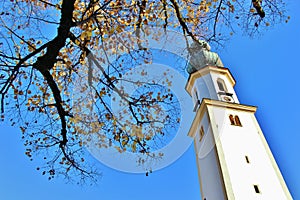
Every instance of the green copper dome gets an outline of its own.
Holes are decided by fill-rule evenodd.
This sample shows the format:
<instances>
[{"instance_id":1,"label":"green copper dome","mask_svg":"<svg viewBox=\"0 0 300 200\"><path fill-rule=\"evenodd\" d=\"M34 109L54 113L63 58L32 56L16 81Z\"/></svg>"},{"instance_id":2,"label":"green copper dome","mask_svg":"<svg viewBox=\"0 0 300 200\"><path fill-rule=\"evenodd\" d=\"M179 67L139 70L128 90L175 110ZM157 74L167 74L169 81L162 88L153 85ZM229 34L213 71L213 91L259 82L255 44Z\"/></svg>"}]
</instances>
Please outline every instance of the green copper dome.
<instances>
[{"instance_id":1,"label":"green copper dome","mask_svg":"<svg viewBox=\"0 0 300 200\"><path fill-rule=\"evenodd\" d=\"M217 53L213 52L210 51L210 47L208 43L204 41L200 40L202 41L194 41L190 47L188 49L190 55L190 59L188 64L187 71L190 75L191 74L207 66L211 66L224 67Z\"/></svg>"}]
</instances>

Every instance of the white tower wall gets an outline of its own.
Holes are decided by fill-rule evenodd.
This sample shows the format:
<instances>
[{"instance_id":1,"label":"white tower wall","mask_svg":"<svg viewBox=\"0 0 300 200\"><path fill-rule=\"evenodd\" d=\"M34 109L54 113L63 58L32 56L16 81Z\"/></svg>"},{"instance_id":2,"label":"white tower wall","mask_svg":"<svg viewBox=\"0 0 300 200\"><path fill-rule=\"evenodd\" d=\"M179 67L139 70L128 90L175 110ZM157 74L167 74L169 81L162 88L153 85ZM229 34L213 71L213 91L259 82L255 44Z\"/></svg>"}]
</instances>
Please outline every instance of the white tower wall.
<instances>
[{"instance_id":1,"label":"white tower wall","mask_svg":"<svg viewBox=\"0 0 300 200\"><path fill-rule=\"evenodd\" d=\"M225 199L223 184L221 177L219 165L215 147L214 142L215 144L209 121L207 115L204 115L197 130L198 134L202 125L206 133L206 135L202 139L200 143L200 133L195 136L194 144L195 146L197 163L199 171L198 172L201 186L200 191L201 189L201 194L205 194L206 199Z\"/></svg>"},{"instance_id":2,"label":"white tower wall","mask_svg":"<svg viewBox=\"0 0 300 200\"><path fill-rule=\"evenodd\" d=\"M255 117L256 107L239 104L239 102L233 87L235 82L228 69L224 68L207 66L190 75L186 88L194 99L198 98L199 101L194 100L196 115L188 136L195 137L194 141L197 161L202 197L208 200L230 199L231 200L249 200L253 199L268 200L277 200L292 199L287 187ZM224 85L220 86L218 83L220 79ZM204 134L201 140L201 126ZM230 119L230 115L235 120ZM239 119L235 119L236 115Z\"/></svg>"}]
</instances>

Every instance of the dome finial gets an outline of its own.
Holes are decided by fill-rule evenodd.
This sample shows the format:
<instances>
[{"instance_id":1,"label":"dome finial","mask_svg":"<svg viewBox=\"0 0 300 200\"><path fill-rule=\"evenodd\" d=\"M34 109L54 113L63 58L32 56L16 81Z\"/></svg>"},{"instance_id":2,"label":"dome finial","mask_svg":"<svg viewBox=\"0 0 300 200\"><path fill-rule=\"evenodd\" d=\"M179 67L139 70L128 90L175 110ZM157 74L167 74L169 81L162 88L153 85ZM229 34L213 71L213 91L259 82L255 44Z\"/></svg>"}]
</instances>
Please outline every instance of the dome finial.
<instances>
[{"instance_id":1,"label":"dome finial","mask_svg":"<svg viewBox=\"0 0 300 200\"><path fill-rule=\"evenodd\" d=\"M224 67L217 53L209 51L212 50L210 46L206 41L202 40L197 40L199 41L193 41L188 50L190 58L187 69L187 72L190 74L203 68L207 66L211 66Z\"/></svg>"}]
</instances>

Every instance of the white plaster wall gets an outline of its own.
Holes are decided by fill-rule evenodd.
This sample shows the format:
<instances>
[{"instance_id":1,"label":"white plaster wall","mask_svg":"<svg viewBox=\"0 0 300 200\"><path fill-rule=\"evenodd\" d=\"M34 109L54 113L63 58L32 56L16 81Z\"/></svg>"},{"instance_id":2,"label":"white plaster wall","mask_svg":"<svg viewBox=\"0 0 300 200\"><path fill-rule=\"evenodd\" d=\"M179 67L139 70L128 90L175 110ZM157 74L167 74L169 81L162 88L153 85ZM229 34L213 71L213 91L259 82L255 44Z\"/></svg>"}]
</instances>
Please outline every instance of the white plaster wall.
<instances>
[{"instance_id":1,"label":"white plaster wall","mask_svg":"<svg viewBox=\"0 0 300 200\"><path fill-rule=\"evenodd\" d=\"M196 100L195 91L196 89L198 96L198 100L202 101L202 98L205 98L217 100L222 100L220 96L216 93L219 91L217 83L217 79L219 78L223 79L226 85L228 92L233 94L233 98L235 103L239 103L239 101L233 87L232 87L230 82L226 76L218 73L212 72L211 72L197 79L194 84L192 91L192 96L195 107Z\"/></svg>"},{"instance_id":2,"label":"white plaster wall","mask_svg":"<svg viewBox=\"0 0 300 200\"><path fill-rule=\"evenodd\" d=\"M218 127L217 128L220 140L224 155L224 157L228 171L234 196L236 200L252 199L273 200L281 200L288 199L285 195L282 185L280 183L280 177L276 173L277 166L273 167L270 156L268 154L262 140L261 131L257 124L253 113L243 111L239 111L232 109L216 107L211 106L210 115L212 118L212 126ZM229 114L238 115L242 124L242 127L230 125ZM261 192L260 194L255 193L254 184L258 185ZM246 154L251 162L247 163L245 158ZM209 164L213 165L215 164L211 163ZM206 178L205 180L209 182Z\"/></svg>"},{"instance_id":3,"label":"white plaster wall","mask_svg":"<svg viewBox=\"0 0 300 200\"><path fill-rule=\"evenodd\" d=\"M199 173L200 171L200 178L202 189L202 199L206 198L208 200L221 200L225 199L224 194L222 183L220 178L221 176L219 172L219 168L216 157L214 141L212 135L212 131L209 124L207 115L205 114L198 128L197 133L195 137L195 143L198 166L200 166ZM203 126L205 134L203 138L200 143L200 136L199 131L201 126Z\"/></svg>"},{"instance_id":4,"label":"white plaster wall","mask_svg":"<svg viewBox=\"0 0 300 200\"><path fill-rule=\"evenodd\" d=\"M195 88L197 91L199 100L201 101L204 98L214 99L218 99L215 88L213 81L211 77L211 74L207 74L197 79L197 81L196 79L192 90L192 94L194 100L195 99L194 92Z\"/></svg>"}]
</instances>

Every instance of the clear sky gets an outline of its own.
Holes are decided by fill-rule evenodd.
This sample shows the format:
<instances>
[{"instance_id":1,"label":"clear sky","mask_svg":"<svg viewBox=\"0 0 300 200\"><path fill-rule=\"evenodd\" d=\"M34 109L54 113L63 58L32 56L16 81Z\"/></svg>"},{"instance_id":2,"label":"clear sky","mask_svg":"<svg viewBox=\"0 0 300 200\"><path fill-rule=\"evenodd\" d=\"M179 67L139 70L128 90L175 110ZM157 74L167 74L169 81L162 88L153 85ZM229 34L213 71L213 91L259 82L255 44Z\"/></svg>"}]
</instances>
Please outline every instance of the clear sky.
<instances>
[{"instance_id":1,"label":"clear sky","mask_svg":"<svg viewBox=\"0 0 300 200\"><path fill-rule=\"evenodd\" d=\"M224 49L218 51L225 66L230 69L237 82L235 89L241 103L258 106L257 117L266 138L290 191L294 199L300 199L300 144L300 133L299 129L300 119L300 82L300 64L299 60L300 54L300 16L299 12L300 2L296 0L290 0L288 5L289 13L292 17L289 23L277 26L260 37L251 39L240 36L235 36L227 44ZM103 172L103 177L96 186L80 186L73 184L65 184L65 180L59 179L49 181L35 170L36 165L25 156L20 131L14 128L1 124L0 129L0 199L7 200L29 199L33 200L48 199L64 200L91 199L116 200L116 199L133 200L139 199L144 200L154 199L159 200L169 199L178 200L187 199L191 200L200 199L200 192L193 146L191 146L185 154L173 164L161 170L154 172L149 176L125 173L114 170L99 164L99 170Z\"/></svg>"}]
</instances>

